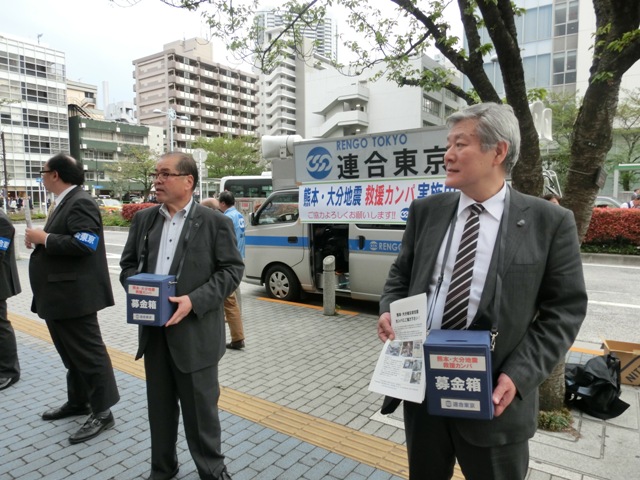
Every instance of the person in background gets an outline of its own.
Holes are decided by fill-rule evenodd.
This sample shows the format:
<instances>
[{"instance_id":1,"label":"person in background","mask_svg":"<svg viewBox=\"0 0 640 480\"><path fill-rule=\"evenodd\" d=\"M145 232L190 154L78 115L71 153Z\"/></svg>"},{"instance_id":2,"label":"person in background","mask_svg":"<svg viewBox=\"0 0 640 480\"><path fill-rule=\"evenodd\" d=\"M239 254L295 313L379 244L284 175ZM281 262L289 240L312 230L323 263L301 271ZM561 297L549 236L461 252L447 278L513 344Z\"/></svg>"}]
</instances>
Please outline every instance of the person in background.
<instances>
[{"instance_id":1,"label":"person in background","mask_svg":"<svg viewBox=\"0 0 640 480\"><path fill-rule=\"evenodd\" d=\"M640 208L640 198L637 194L633 193L630 201L622 203L620 207L621 208Z\"/></svg>"},{"instance_id":2,"label":"person in background","mask_svg":"<svg viewBox=\"0 0 640 480\"><path fill-rule=\"evenodd\" d=\"M528 440L537 430L538 388L572 345L586 314L587 300L576 226L572 212L542 199L522 194L509 187L505 179L518 158L520 145L520 129L512 108L507 104L482 103L457 112L447 119L449 131L445 156L446 185L459 191L430 195L411 203L400 251L389 272L381 298L378 334L382 341L395 339L390 320L390 303L396 300L427 292L432 329L490 330L497 319L497 335L491 357L493 384L492 397L495 418L488 421L430 415L427 409L428 398L421 404L404 401L404 419L411 480L450 480L457 459L463 474L468 480L523 480L527 474L529 459ZM382 413L391 413L401 400L386 397Z\"/></svg>"},{"instance_id":3,"label":"person in background","mask_svg":"<svg viewBox=\"0 0 640 480\"><path fill-rule=\"evenodd\" d=\"M559 195L552 193L547 193L549 194L545 194L542 198L553 203L557 205L560 205L561 198Z\"/></svg>"},{"instance_id":4,"label":"person in background","mask_svg":"<svg viewBox=\"0 0 640 480\"><path fill-rule=\"evenodd\" d=\"M20 293L21 289L16 263L15 252L15 229L5 212L0 209L0 390L4 390L15 383L20 379L20 368L15 333L7 316L7 298L11 297Z\"/></svg>"},{"instance_id":5,"label":"person in background","mask_svg":"<svg viewBox=\"0 0 640 480\"><path fill-rule=\"evenodd\" d=\"M25 232L25 246L34 249L29 261L29 276L33 294L32 311L45 320L55 346L67 371L67 401L62 406L45 411L42 415L43 420L51 421L73 416L90 414L83 426L68 439L73 444L89 440L115 425L115 421L111 409L120 398L111 361L101 335L97 312L114 304L107 261L103 225L98 205L83 188L84 172L81 165L71 156L61 153L49 159L40 173L47 191L56 195L51 212L43 229L27 228Z\"/></svg>"},{"instance_id":6,"label":"person in background","mask_svg":"<svg viewBox=\"0 0 640 480\"><path fill-rule=\"evenodd\" d=\"M225 313L231 336L231 342L227 344L225 348L239 350L245 348L245 338L242 321L240 304L239 300L240 296L240 291L238 288L225 302ZM232 219L236 236L237 243L237 247L243 259L245 258L245 221L243 216L235 207L235 199L233 193L229 191L222 191L218 198L220 210L227 216Z\"/></svg>"},{"instance_id":7,"label":"person in background","mask_svg":"<svg viewBox=\"0 0 640 480\"><path fill-rule=\"evenodd\" d=\"M179 467L176 447L180 412L183 418L187 443L201 479L214 480L230 480L221 449L221 427L218 412L219 386L217 365L225 352L225 333L222 303L237 287L242 277L244 266L236 246L232 222L219 212L204 207L193 200L193 193L198 183L198 166L190 155L173 152L164 155L158 160L153 176L157 199L160 205L138 211L134 216L120 262L122 270L120 279L123 286L127 278L138 273L150 273L162 275L176 275L176 296L168 299L176 305L176 310L164 327L140 326L139 345L136 360L144 356L151 441L151 472L149 479L170 479L177 475Z\"/></svg>"},{"instance_id":8,"label":"person in background","mask_svg":"<svg viewBox=\"0 0 640 480\"><path fill-rule=\"evenodd\" d=\"M240 349L244 348L244 334L240 307L237 294L239 290L238 289L224 300L224 305L225 319L229 327L232 341L226 344L226 347L230 349ZM217 211L221 211L219 200L214 198L208 198L202 201L202 205ZM238 230L234 224L234 228L236 235L236 240L238 237ZM244 259L243 252L240 253Z\"/></svg>"}]
</instances>

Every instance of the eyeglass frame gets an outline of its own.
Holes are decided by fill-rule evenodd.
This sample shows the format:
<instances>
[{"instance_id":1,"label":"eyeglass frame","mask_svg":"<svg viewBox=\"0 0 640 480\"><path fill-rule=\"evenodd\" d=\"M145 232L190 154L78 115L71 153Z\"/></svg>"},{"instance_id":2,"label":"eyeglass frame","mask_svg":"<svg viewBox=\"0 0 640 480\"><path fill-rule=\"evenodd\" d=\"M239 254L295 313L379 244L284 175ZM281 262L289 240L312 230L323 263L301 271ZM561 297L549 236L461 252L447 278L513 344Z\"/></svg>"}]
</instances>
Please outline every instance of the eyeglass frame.
<instances>
[{"instance_id":1,"label":"eyeglass frame","mask_svg":"<svg viewBox=\"0 0 640 480\"><path fill-rule=\"evenodd\" d=\"M175 177L190 176L191 174L187 173L183 173L161 172L154 172L156 173L151 173L150 172L149 177L155 181L159 179L163 181L167 181L169 177Z\"/></svg>"},{"instance_id":2,"label":"eyeglass frame","mask_svg":"<svg viewBox=\"0 0 640 480\"><path fill-rule=\"evenodd\" d=\"M40 169L39 174L41 177L44 176L45 173L50 173L56 171L54 170L41 170Z\"/></svg>"}]
</instances>

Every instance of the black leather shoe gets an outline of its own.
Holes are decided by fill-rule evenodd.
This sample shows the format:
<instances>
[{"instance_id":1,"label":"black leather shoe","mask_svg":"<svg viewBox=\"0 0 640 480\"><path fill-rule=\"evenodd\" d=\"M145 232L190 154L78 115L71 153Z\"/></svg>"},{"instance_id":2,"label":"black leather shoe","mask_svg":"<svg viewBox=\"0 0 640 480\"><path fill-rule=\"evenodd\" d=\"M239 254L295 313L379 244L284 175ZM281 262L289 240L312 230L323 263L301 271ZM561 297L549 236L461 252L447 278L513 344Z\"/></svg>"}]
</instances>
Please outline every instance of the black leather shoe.
<instances>
[{"instance_id":1,"label":"black leather shoe","mask_svg":"<svg viewBox=\"0 0 640 480\"><path fill-rule=\"evenodd\" d=\"M48 421L61 419L73 416L86 415L91 413L91 409L88 404L80 405L71 405L67 402L60 407L52 409L45 411L42 415L42 419Z\"/></svg>"},{"instance_id":2,"label":"black leather shoe","mask_svg":"<svg viewBox=\"0 0 640 480\"><path fill-rule=\"evenodd\" d=\"M219 480L232 480L232 478L225 467L223 471L221 473L219 477Z\"/></svg>"},{"instance_id":3,"label":"black leather shoe","mask_svg":"<svg viewBox=\"0 0 640 480\"><path fill-rule=\"evenodd\" d=\"M173 478L177 475L179 471L179 467L175 467L177 468L167 477L162 477L162 480L169 480ZM155 477L153 473L146 479L149 480L158 480L161 478L157 476L156 475Z\"/></svg>"},{"instance_id":4,"label":"black leather shoe","mask_svg":"<svg viewBox=\"0 0 640 480\"><path fill-rule=\"evenodd\" d=\"M226 348L229 349L240 350L244 348L245 344L244 340L240 340L238 341L234 341L226 344Z\"/></svg>"},{"instance_id":5,"label":"black leather shoe","mask_svg":"<svg viewBox=\"0 0 640 480\"><path fill-rule=\"evenodd\" d=\"M104 418L96 417L93 413L89 416L82 427L68 438L71 444L79 443L97 437L102 431L113 427L115 424L114 418L111 411L108 416Z\"/></svg>"},{"instance_id":6,"label":"black leather shoe","mask_svg":"<svg viewBox=\"0 0 640 480\"><path fill-rule=\"evenodd\" d=\"M15 383L19 380L19 377L0 377L0 390L6 389L7 388Z\"/></svg>"}]
</instances>

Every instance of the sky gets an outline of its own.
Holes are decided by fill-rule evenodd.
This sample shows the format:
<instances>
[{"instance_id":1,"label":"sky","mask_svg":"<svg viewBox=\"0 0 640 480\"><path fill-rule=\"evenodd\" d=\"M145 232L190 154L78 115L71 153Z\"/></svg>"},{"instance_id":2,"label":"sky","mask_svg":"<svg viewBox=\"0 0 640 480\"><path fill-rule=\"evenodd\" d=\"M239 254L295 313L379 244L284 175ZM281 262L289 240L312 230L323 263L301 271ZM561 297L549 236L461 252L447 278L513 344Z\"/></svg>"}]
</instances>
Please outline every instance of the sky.
<instances>
[{"instance_id":1,"label":"sky","mask_svg":"<svg viewBox=\"0 0 640 480\"><path fill-rule=\"evenodd\" d=\"M109 102L134 101L133 60L162 51L163 45L180 39L198 37L208 38L207 29L201 20L200 14L168 6L157 0L140 0L135 3L130 0L47 0L0 0L1 9L0 20L0 35L5 34L35 43L39 41L42 45L65 53L68 79L98 86L98 107L103 108L103 81L109 82ZM224 48L218 48L214 56L214 61L245 70L249 69L248 64L241 65L231 57L227 58Z\"/></svg>"},{"instance_id":2,"label":"sky","mask_svg":"<svg viewBox=\"0 0 640 480\"><path fill-rule=\"evenodd\" d=\"M207 28L198 12L191 12L166 5L157 0L40 0L0 0L0 35L5 34L48 47L65 53L67 79L98 86L98 108L104 108L103 82L108 82L109 103L134 100L133 60L162 51L164 45L173 41L195 37L210 38ZM227 54L223 44L214 42L214 61L235 68L250 71L248 63L242 63ZM343 27L338 25L339 32L344 31Z\"/></svg>"}]
</instances>

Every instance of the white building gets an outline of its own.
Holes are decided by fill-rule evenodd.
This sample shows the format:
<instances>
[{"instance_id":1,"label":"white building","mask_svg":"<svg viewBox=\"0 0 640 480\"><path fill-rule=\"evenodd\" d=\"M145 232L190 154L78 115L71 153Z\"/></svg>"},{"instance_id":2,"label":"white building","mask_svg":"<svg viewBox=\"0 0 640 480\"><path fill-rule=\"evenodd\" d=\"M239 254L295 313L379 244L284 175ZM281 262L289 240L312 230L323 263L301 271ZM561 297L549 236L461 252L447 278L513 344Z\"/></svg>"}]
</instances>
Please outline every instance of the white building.
<instances>
[{"instance_id":1,"label":"white building","mask_svg":"<svg viewBox=\"0 0 640 480\"><path fill-rule=\"evenodd\" d=\"M5 103L0 103L0 128L3 133L6 155L6 172L2 172L2 187L6 179L10 196L31 196L36 203L45 198L40 196L41 177L39 172L43 169L44 164L53 154L69 151L69 132L67 108L65 53L13 37L0 35L0 97Z\"/></svg>"},{"instance_id":2,"label":"white building","mask_svg":"<svg viewBox=\"0 0 640 480\"><path fill-rule=\"evenodd\" d=\"M305 55L296 55L290 51L271 72L259 74L259 132L263 135L300 135L305 138L322 138L407 129L443 124L446 117L458 109L463 103L449 91L425 91L418 87L400 87L395 83L384 79L370 80L379 70L369 70L358 76L346 76L333 67L328 59L314 51L312 40L304 39L301 50ZM415 66L425 68L442 67L438 63L427 57L413 59ZM266 32L265 38L268 43L280 33L280 27Z\"/></svg>"},{"instance_id":3,"label":"white building","mask_svg":"<svg viewBox=\"0 0 640 480\"><path fill-rule=\"evenodd\" d=\"M305 37L313 40L315 49L318 54L326 58L333 59L337 59L337 38L338 36L336 22L331 16L326 16L322 21L312 25L305 25L301 30L301 34ZM277 27L282 27L288 23L281 13L278 13L273 10L266 10L257 12L254 20L259 29L258 38L258 44L261 45L267 41L267 32Z\"/></svg>"}]
</instances>

